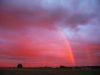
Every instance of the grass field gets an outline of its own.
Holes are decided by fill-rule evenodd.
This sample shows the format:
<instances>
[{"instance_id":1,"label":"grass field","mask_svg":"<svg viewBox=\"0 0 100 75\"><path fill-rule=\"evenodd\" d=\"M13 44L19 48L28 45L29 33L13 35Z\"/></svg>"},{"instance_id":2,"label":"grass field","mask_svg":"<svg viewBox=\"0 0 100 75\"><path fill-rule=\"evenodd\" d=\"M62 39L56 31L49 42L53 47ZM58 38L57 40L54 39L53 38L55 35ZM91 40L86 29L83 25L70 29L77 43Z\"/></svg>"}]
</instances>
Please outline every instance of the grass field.
<instances>
[{"instance_id":1,"label":"grass field","mask_svg":"<svg viewBox=\"0 0 100 75\"><path fill-rule=\"evenodd\" d=\"M100 75L100 69L94 69L88 70L74 69L67 69L53 68L25 68L27 69L23 68L25 69L10 68L1 68L0 71L0 75Z\"/></svg>"}]
</instances>

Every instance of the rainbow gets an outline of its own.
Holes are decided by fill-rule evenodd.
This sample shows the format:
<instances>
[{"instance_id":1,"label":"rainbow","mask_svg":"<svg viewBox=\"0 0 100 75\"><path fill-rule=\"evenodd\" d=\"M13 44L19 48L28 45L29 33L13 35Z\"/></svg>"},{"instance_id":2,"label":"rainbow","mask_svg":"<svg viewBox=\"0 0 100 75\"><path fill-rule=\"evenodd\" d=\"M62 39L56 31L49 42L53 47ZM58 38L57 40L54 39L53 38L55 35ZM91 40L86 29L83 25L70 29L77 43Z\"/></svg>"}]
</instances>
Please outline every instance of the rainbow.
<instances>
[{"instance_id":1,"label":"rainbow","mask_svg":"<svg viewBox=\"0 0 100 75\"><path fill-rule=\"evenodd\" d=\"M65 45L64 43L64 48L66 53L67 63L71 66L75 66L75 60L73 52L71 46L67 37L66 36L64 31L62 31L64 30L60 28L60 35L63 37L64 41Z\"/></svg>"}]
</instances>

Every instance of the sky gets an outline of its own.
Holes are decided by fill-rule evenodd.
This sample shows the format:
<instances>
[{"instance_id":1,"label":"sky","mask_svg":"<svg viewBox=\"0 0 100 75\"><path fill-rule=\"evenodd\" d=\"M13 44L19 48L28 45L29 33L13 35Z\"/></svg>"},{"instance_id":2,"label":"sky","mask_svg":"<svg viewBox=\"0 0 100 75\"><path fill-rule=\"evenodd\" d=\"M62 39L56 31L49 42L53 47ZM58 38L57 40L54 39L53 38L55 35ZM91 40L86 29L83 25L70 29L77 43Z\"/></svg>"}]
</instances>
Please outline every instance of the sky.
<instances>
[{"instance_id":1,"label":"sky","mask_svg":"<svg viewBox=\"0 0 100 75\"><path fill-rule=\"evenodd\" d=\"M35 67L48 66L52 66L52 67L64 65L65 66L100 66L100 30L100 0L0 0L0 67L13 67L20 63L24 65L26 67Z\"/></svg>"}]
</instances>

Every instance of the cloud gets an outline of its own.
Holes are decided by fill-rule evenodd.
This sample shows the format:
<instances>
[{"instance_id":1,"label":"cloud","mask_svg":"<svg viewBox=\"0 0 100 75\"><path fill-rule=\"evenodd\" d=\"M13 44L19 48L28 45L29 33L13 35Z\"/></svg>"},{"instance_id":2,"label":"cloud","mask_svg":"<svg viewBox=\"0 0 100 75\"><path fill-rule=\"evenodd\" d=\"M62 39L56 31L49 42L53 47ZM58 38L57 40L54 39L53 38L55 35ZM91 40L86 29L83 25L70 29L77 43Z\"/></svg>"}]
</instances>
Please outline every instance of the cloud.
<instances>
[{"instance_id":1,"label":"cloud","mask_svg":"<svg viewBox=\"0 0 100 75\"><path fill-rule=\"evenodd\" d=\"M80 25L83 25L91 22L91 20L92 20L98 16L96 12L96 11L98 7L97 2L96 4L97 0L92 0L90 3L90 0L79 1L79 0L74 1L72 0L60 0L56 1L52 0L41 0L43 1L36 0L38 1L34 0L28 0L30 1L24 0L26 1L20 0L12 0L8 2L9 1L4 0L3 3L5 5L2 5L2 9L5 9L3 10L5 11L1 10L1 21L0 19L1 26L9 28L17 28L22 27L20 28L26 27L31 25L36 26L50 28L55 28L55 23L58 23L59 22L63 24L61 26L65 25L67 27L72 28L76 28Z\"/></svg>"},{"instance_id":2,"label":"cloud","mask_svg":"<svg viewBox=\"0 0 100 75\"><path fill-rule=\"evenodd\" d=\"M33 62L33 60L31 60L30 61L31 57L38 62L35 63L41 62L41 63L45 63L50 65L50 63L53 65L56 62L58 62L58 57L63 63L63 64L67 64L64 61L66 60L67 61L64 56L66 55L64 49L65 51L65 38L68 38L68 40L71 44L73 49L73 51L76 55L76 57L79 61L78 60L77 64L81 65L88 62L85 60L88 54L85 52L90 51L90 56L95 58L92 59L95 60L95 64L97 63L98 58L96 58L97 56L92 55L92 52L95 52L95 48L96 49L99 49L98 45L100 44L99 37L100 31L99 33L100 28L100 24L99 19L100 21L100 16L99 12L100 6L98 0L51 0L0 0L1 1L0 8L0 50L1 48L0 54L4 54L0 56L2 59L13 60L14 58L16 62L17 62L23 59L27 64L29 62L27 61ZM63 32L65 36L64 37L60 36L63 35L59 32ZM50 61L54 61L49 63L45 61L49 61L50 58ZM38 57L36 58L41 60L36 60L35 57ZM58 64L62 64L60 61ZM93 47L91 46L95 46L96 47ZM98 51L96 50L96 51L97 53ZM81 53L82 55L82 56L80 55ZM81 62L85 61L84 62L84 63ZM28 61L26 60L29 59ZM88 47L88 51L87 49Z\"/></svg>"}]
</instances>

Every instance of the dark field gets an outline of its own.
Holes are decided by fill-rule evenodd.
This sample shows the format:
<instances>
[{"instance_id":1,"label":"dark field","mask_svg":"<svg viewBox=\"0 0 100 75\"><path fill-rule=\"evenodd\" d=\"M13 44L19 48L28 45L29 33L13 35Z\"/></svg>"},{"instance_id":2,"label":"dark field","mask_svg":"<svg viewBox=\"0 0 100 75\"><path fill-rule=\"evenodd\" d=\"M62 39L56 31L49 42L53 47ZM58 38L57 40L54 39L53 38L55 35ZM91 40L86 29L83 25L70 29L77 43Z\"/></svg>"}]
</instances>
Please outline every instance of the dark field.
<instances>
[{"instance_id":1,"label":"dark field","mask_svg":"<svg viewBox=\"0 0 100 75\"><path fill-rule=\"evenodd\" d=\"M94 69L73 69L59 68L26 68L22 69L12 68L1 68L0 71L0 75L100 75L100 68Z\"/></svg>"}]
</instances>

